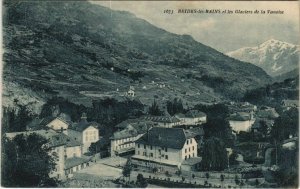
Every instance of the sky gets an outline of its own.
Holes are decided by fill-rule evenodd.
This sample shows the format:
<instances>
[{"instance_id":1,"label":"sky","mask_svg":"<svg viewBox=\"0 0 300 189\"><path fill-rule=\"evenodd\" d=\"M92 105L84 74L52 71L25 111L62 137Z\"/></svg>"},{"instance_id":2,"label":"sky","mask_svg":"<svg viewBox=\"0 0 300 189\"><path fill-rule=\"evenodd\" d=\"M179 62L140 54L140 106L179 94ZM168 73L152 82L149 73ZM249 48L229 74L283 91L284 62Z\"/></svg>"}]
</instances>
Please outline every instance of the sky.
<instances>
[{"instance_id":1,"label":"sky","mask_svg":"<svg viewBox=\"0 0 300 189\"><path fill-rule=\"evenodd\" d=\"M256 2L250 1L93 1L93 3L108 7L115 10L121 10L128 11L134 14L138 17L146 20L152 24L164 29L170 32L178 34L189 34L196 40L204 44L214 48L224 53L244 47L249 47L256 46L270 39L275 39L295 44L299 43L299 3L296 1L272 1L274 2L260 1ZM204 10L209 9L234 10L247 10L252 11L259 10L270 10L275 11L280 10L284 11L284 14L196 14L182 14L178 13L178 9L199 9ZM168 9L173 10L173 14L167 14L163 12Z\"/></svg>"}]
</instances>

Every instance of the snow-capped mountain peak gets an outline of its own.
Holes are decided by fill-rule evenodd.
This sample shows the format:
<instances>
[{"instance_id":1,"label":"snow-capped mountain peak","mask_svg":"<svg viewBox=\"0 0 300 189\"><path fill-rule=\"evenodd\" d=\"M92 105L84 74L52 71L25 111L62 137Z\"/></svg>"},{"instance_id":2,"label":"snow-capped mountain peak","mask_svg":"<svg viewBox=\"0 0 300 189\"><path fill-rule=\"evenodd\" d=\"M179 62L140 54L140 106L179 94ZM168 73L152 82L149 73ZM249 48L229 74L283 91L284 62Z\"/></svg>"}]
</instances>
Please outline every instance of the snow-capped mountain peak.
<instances>
[{"instance_id":1,"label":"snow-capped mountain peak","mask_svg":"<svg viewBox=\"0 0 300 189\"><path fill-rule=\"evenodd\" d=\"M299 58L300 46L274 39L270 39L255 47L246 47L227 53L227 55L240 60L252 63L260 67L266 71L269 75L274 76L280 75L295 69L298 68Z\"/></svg>"}]
</instances>

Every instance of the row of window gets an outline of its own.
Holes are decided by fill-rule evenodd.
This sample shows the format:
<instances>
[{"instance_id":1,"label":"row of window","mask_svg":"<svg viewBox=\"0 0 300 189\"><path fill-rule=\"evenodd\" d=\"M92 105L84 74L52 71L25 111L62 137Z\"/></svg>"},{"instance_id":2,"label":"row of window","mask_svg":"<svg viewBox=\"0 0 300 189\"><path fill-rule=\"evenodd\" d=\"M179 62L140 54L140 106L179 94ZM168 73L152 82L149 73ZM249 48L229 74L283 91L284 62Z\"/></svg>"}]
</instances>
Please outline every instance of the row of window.
<instances>
[{"instance_id":1,"label":"row of window","mask_svg":"<svg viewBox=\"0 0 300 189\"><path fill-rule=\"evenodd\" d=\"M131 138L119 139L121 140L116 140L116 144L118 144L130 141L134 141L135 139L135 137L129 137Z\"/></svg>"},{"instance_id":2,"label":"row of window","mask_svg":"<svg viewBox=\"0 0 300 189\"><path fill-rule=\"evenodd\" d=\"M191 149L190 147L187 149L186 147L185 152L186 153L188 152L186 151L190 152L192 148L192 151L194 151L194 147L193 145Z\"/></svg>"},{"instance_id":3,"label":"row of window","mask_svg":"<svg viewBox=\"0 0 300 189\"><path fill-rule=\"evenodd\" d=\"M160 152L161 152L162 149L163 151L168 152L168 148L162 147L162 148L157 150ZM152 150L153 150L153 146L151 145L149 145L149 149ZM143 148L146 149L147 147L147 145L143 144ZM141 148L141 146L139 143L137 146L139 147L137 148Z\"/></svg>"},{"instance_id":4,"label":"row of window","mask_svg":"<svg viewBox=\"0 0 300 189\"><path fill-rule=\"evenodd\" d=\"M191 155L185 156L185 160L187 160L189 158L197 156L193 153L191 157Z\"/></svg>"},{"instance_id":5,"label":"row of window","mask_svg":"<svg viewBox=\"0 0 300 189\"><path fill-rule=\"evenodd\" d=\"M143 152L143 154L142 155L146 157L148 157L148 156L147 152ZM165 157L163 158L168 159L168 155L161 155L161 157ZM154 153L149 153L149 157L154 157L153 154ZM137 154L140 155L140 151L137 151Z\"/></svg>"},{"instance_id":6,"label":"row of window","mask_svg":"<svg viewBox=\"0 0 300 189\"><path fill-rule=\"evenodd\" d=\"M186 144L189 145L187 144L192 144L192 139L187 139Z\"/></svg>"},{"instance_id":7,"label":"row of window","mask_svg":"<svg viewBox=\"0 0 300 189\"><path fill-rule=\"evenodd\" d=\"M116 149L120 149L129 147L134 146L134 143L129 143L127 144L116 146Z\"/></svg>"}]
</instances>

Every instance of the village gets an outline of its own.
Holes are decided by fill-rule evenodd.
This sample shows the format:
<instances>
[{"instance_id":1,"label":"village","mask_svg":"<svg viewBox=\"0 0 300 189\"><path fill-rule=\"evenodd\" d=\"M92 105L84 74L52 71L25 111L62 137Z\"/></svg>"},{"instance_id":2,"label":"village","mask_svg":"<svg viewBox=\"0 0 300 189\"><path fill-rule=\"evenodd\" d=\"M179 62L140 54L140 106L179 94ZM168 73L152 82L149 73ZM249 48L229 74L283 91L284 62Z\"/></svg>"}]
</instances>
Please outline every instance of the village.
<instances>
[{"instance_id":1,"label":"village","mask_svg":"<svg viewBox=\"0 0 300 189\"><path fill-rule=\"evenodd\" d=\"M82 111L80 121L74 122L61 115L47 117L35 119L26 126L26 131L5 133L6 140L12 140L19 135L28 136L35 133L47 139L52 153L55 157L55 167L48 176L58 180L60 187L173 187L190 188L194 187L205 188L213 187L232 188L248 188L278 186L272 172L279 170L279 149L290 151L298 150L298 133L288 133L284 139L275 145L269 142L274 124L280 115L273 107L253 105L247 102L228 102L212 105L216 110L223 111L217 107L225 107L228 112L226 119L220 118L216 119L219 115L206 108L207 112L194 108L178 111L171 111L165 105L155 104L155 101L142 116L127 119L114 126L113 133L109 136L109 140L105 146L103 130L97 122L87 120L87 113ZM298 100L283 100L281 104L282 114L294 109L298 110ZM229 127L220 131L219 138L215 137L214 128L209 128L215 119L219 122L229 123ZM131 87L126 95L130 98L135 98L134 87ZM160 116L154 112L159 110Z\"/></svg>"}]
</instances>

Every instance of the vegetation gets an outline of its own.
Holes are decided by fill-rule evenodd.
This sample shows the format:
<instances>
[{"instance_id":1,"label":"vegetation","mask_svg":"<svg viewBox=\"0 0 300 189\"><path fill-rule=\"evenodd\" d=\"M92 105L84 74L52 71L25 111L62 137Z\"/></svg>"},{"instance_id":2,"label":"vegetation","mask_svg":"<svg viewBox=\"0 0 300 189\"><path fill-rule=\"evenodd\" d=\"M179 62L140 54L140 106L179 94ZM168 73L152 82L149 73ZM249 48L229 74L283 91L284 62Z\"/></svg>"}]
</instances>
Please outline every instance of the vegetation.
<instances>
[{"instance_id":1,"label":"vegetation","mask_svg":"<svg viewBox=\"0 0 300 189\"><path fill-rule=\"evenodd\" d=\"M3 107L2 129L2 132L18 132L25 131L26 129L26 125L33 119L34 115L34 114L27 109L26 106L18 105L17 104L17 108L11 108Z\"/></svg>"},{"instance_id":2,"label":"vegetation","mask_svg":"<svg viewBox=\"0 0 300 189\"><path fill-rule=\"evenodd\" d=\"M127 160L127 161L124 167L123 166L123 171L122 172L123 176L127 178L128 176L129 180L130 183L130 177L132 169L132 166L130 156Z\"/></svg>"},{"instance_id":3,"label":"vegetation","mask_svg":"<svg viewBox=\"0 0 300 189\"><path fill-rule=\"evenodd\" d=\"M143 188L147 187L148 184L146 179L144 178L142 174L139 173L137 176L136 184L138 188Z\"/></svg>"},{"instance_id":4,"label":"vegetation","mask_svg":"<svg viewBox=\"0 0 300 189\"><path fill-rule=\"evenodd\" d=\"M289 135L296 135L294 134L298 133L298 125L299 121L298 114L299 113L297 108L291 108L291 109L282 113L275 121L271 131L271 140L272 142L276 141L279 142L289 138Z\"/></svg>"},{"instance_id":5,"label":"vegetation","mask_svg":"<svg viewBox=\"0 0 300 189\"><path fill-rule=\"evenodd\" d=\"M148 111L148 112L150 115L159 116L163 115L163 113L160 109L156 101L157 100L154 100Z\"/></svg>"},{"instance_id":6,"label":"vegetation","mask_svg":"<svg viewBox=\"0 0 300 189\"><path fill-rule=\"evenodd\" d=\"M182 105L182 100L180 99L174 98L173 102L171 101L167 101L167 109L168 113L172 116L178 113L182 113L184 112L183 103Z\"/></svg>"},{"instance_id":7,"label":"vegetation","mask_svg":"<svg viewBox=\"0 0 300 189\"><path fill-rule=\"evenodd\" d=\"M57 186L57 179L49 177L49 173L54 170L55 166L55 158L54 154L51 154L51 148L47 147L48 141L44 138L39 135L35 134L30 134L29 136L17 135L14 139L2 138L2 182L3 186L8 187L53 187Z\"/></svg>"},{"instance_id":8,"label":"vegetation","mask_svg":"<svg viewBox=\"0 0 300 189\"><path fill-rule=\"evenodd\" d=\"M211 138L206 140L203 147L203 153L202 157L201 168L202 170L215 171L219 171L223 170L228 167L228 162L227 153L224 142L221 139L213 137Z\"/></svg>"},{"instance_id":9,"label":"vegetation","mask_svg":"<svg viewBox=\"0 0 300 189\"><path fill-rule=\"evenodd\" d=\"M216 137L222 139L224 143L225 142L226 146L232 146L233 144L233 139L232 130L227 119L229 116L229 111L227 107L223 104L218 104L209 106L201 105L196 105L195 108L207 114L207 123L203 124L204 134L205 132L205 138L207 139L211 137Z\"/></svg>"}]
</instances>

